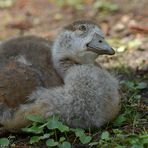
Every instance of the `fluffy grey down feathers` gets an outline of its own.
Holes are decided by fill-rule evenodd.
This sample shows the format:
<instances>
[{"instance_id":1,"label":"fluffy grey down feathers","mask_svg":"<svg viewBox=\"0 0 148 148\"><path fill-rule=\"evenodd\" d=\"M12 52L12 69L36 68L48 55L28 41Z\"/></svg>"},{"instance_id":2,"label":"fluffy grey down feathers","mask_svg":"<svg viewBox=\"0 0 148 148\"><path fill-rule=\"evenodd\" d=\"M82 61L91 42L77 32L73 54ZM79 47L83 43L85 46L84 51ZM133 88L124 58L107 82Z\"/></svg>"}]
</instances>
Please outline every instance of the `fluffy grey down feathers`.
<instances>
[{"instance_id":1,"label":"fluffy grey down feathers","mask_svg":"<svg viewBox=\"0 0 148 148\"><path fill-rule=\"evenodd\" d=\"M16 131L30 124L26 117L28 115L40 115L46 118L52 115L59 114L61 118L61 120L71 127L89 128L94 127L98 127L111 120L116 116L120 109L120 102L118 81L104 69L93 64L95 59L100 53L109 54L112 49L106 42L100 29L93 23L86 21L79 21L64 29L54 42L52 48L48 42L42 39L34 37L27 37L14 39L5 42L1 46L0 52L1 62L1 80L7 80L2 82L6 89L1 89L0 96L4 92L12 92L12 95L7 95L7 98L0 98L0 122L4 127L6 129L12 131ZM7 79L7 74L8 72L13 75L9 78L16 81L19 87L14 88ZM93 43L95 51L91 50L89 46ZM85 32L79 29L85 26ZM26 78L28 75L30 79L26 82ZM11 69L11 63L15 67ZM47 87L45 88L39 88L34 91L38 87ZM12 73L11 70L16 70L17 71ZM11 87L7 90L7 85ZM27 74L23 72L24 70L28 73ZM6 60L8 56L10 60ZM23 68L19 66L23 64ZM44 85L40 85L41 81ZM17 57L17 60L12 58ZM30 90L26 92L25 90ZM18 88L22 87L22 89Z\"/></svg>"},{"instance_id":2,"label":"fluffy grey down feathers","mask_svg":"<svg viewBox=\"0 0 148 148\"><path fill-rule=\"evenodd\" d=\"M91 65L82 65L78 66L74 66L69 69L65 78L65 84L63 87L59 87L52 89L48 89L42 88L34 92L29 98L36 101L31 105L42 104L46 104L45 108L45 115L43 112L43 116L47 117L56 114L60 114L62 122L63 121L70 126L75 127L87 128L92 127L99 127L112 119L116 116L120 108L120 101L118 91L118 81L105 70L99 67Z\"/></svg>"}]
</instances>

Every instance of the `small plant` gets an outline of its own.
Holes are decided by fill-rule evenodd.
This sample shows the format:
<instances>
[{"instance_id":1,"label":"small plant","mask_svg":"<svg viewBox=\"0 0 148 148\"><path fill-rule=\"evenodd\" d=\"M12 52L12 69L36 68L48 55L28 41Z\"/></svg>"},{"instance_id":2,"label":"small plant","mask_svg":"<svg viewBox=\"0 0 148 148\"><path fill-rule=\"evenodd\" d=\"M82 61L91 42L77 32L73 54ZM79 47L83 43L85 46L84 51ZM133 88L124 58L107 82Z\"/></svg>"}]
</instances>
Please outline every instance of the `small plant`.
<instances>
[{"instance_id":1,"label":"small plant","mask_svg":"<svg viewBox=\"0 0 148 148\"><path fill-rule=\"evenodd\" d=\"M0 147L4 147L9 146L9 142L10 143L8 138L0 138Z\"/></svg>"},{"instance_id":2,"label":"small plant","mask_svg":"<svg viewBox=\"0 0 148 148\"><path fill-rule=\"evenodd\" d=\"M31 126L24 128L23 127L23 131L36 134L36 135L31 137L29 143L31 144L45 140L46 145L50 147L54 147L56 146L60 148L69 148L71 147L71 143L68 141L72 141L70 139L71 135L73 137L75 137L73 143L75 143L77 139L78 140L83 144L91 144L92 137L89 135L85 134L85 131L82 129L77 129L79 128L73 129L75 128L70 128L62 123L63 122L59 121L59 117L57 116L53 116L47 119L47 121L45 121L42 117L33 115L30 115L26 117L31 121L33 121L33 123Z\"/></svg>"},{"instance_id":3,"label":"small plant","mask_svg":"<svg viewBox=\"0 0 148 148\"><path fill-rule=\"evenodd\" d=\"M101 0L100 2L100 0L96 0L96 2L94 4L94 8L97 9L98 9L102 11L111 12L115 12L119 10L119 8L117 4L112 3L105 0Z\"/></svg>"},{"instance_id":4,"label":"small plant","mask_svg":"<svg viewBox=\"0 0 148 148\"><path fill-rule=\"evenodd\" d=\"M148 133L146 132L147 133L142 133L138 135L139 134L127 134L125 133L121 130L117 129L113 129L112 135L107 131L103 132L101 136L101 139L99 141L98 147L105 148L105 147L122 148L132 147L133 148L143 148L147 146L148 146Z\"/></svg>"},{"instance_id":5,"label":"small plant","mask_svg":"<svg viewBox=\"0 0 148 148\"><path fill-rule=\"evenodd\" d=\"M59 6L63 7L61 6L70 6L77 9L82 9L83 7L83 5L84 1L82 0L57 0L55 1Z\"/></svg>"},{"instance_id":6,"label":"small plant","mask_svg":"<svg viewBox=\"0 0 148 148\"><path fill-rule=\"evenodd\" d=\"M30 115L27 117L30 121L34 121L32 125L23 129L23 131L35 134L35 135L31 137L29 143L31 144L40 143L38 142L46 144L46 146L51 147L67 148L71 148L73 144L86 144L91 147L96 146L103 148L104 147L112 147L121 148L133 146L139 146L143 148L148 145L148 134L146 131L142 133L138 134L133 133L129 134L128 134L123 131L118 129L119 128L113 128L123 124L125 120L126 121L127 120L126 116L126 112L124 116L124 114L119 115L119 116L112 125L113 129L110 131L101 131L101 129L99 129L99 131L100 135L96 138L94 138L96 134L89 132L91 131L87 132L85 130L77 128L71 128L64 124L60 121L58 116L53 116L47 119L48 120L43 120L43 118L39 116L34 116Z\"/></svg>"}]
</instances>

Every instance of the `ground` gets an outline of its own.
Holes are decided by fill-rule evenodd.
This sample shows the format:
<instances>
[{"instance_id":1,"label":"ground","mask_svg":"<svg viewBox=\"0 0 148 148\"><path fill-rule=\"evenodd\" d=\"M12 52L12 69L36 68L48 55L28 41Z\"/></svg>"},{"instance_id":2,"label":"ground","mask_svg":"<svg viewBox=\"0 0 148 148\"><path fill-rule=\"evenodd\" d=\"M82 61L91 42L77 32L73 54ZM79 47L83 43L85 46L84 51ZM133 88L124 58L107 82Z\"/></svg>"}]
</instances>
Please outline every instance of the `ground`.
<instances>
[{"instance_id":1,"label":"ground","mask_svg":"<svg viewBox=\"0 0 148 148\"><path fill-rule=\"evenodd\" d=\"M107 131L112 134L115 134L113 128L119 130L125 134L141 134L148 131L148 87L148 29L148 10L147 12L148 0L137 1L139 0L103 0L99 1L95 0L85 0L87 1L79 0L43 0L8 0L6 1L0 0L0 41L11 37L31 34L44 37L52 41L56 36L59 30L64 26L75 20L88 19L94 21L99 25L106 35L109 43L116 49L116 56L103 56L98 58L98 62L116 75L120 81L122 100L122 109L120 114L114 122L115 123L108 126L102 127L101 131L96 131L91 134L96 136L95 137L103 131ZM7 136L11 139L12 147L22 147L26 148L30 146L28 143L30 135L26 134L21 135L11 134ZM113 143L109 142L108 145ZM110 147L115 147L111 145Z\"/></svg>"}]
</instances>

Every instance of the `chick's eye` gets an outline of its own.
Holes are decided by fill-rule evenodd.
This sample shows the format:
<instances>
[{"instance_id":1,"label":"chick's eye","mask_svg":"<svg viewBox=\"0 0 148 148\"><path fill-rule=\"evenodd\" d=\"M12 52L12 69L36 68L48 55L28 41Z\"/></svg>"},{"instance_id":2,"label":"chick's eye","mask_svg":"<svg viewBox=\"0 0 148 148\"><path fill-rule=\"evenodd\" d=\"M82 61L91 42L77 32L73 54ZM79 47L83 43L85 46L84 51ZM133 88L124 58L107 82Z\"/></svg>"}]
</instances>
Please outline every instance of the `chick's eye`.
<instances>
[{"instance_id":1,"label":"chick's eye","mask_svg":"<svg viewBox=\"0 0 148 148\"><path fill-rule=\"evenodd\" d=\"M86 31L86 27L83 25L79 27L79 30L84 31Z\"/></svg>"}]
</instances>

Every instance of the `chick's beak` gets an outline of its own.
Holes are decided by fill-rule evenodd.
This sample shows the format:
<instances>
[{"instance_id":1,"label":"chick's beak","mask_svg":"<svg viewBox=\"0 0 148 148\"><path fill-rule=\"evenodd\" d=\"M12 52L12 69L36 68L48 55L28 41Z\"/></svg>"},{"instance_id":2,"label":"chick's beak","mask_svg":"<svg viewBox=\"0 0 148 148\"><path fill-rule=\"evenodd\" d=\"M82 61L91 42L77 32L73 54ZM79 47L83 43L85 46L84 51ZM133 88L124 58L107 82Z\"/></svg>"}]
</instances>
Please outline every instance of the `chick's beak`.
<instances>
[{"instance_id":1,"label":"chick's beak","mask_svg":"<svg viewBox=\"0 0 148 148\"><path fill-rule=\"evenodd\" d=\"M113 48L106 42L104 38L97 34L95 34L91 41L87 44L87 50L90 51L97 53L99 55L101 55L106 54L111 55L115 54L115 52Z\"/></svg>"}]
</instances>

